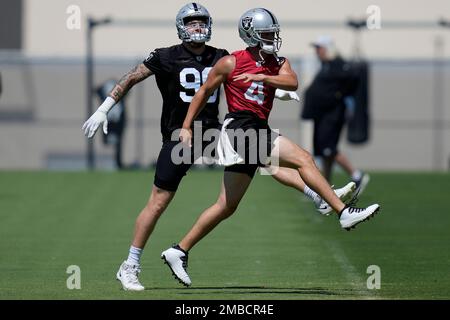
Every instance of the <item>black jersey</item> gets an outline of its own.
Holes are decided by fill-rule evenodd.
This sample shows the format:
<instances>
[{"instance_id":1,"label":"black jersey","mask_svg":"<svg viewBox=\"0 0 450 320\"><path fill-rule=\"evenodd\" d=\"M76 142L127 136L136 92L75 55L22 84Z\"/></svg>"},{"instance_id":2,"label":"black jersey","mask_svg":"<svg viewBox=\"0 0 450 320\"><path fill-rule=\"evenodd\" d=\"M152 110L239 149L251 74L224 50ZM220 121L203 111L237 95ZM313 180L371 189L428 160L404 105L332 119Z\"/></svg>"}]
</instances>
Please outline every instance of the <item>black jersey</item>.
<instances>
[{"instance_id":1,"label":"black jersey","mask_svg":"<svg viewBox=\"0 0 450 320\"><path fill-rule=\"evenodd\" d=\"M196 55L188 50L181 44L169 47L157 49L151 53L144 61L144 65L152 71L155 75L157 84L163 99L163 106L161 120L161 132L164 140L170 139L173 131L182 127L190 103L195 93L206 80L209 73L212 68L220 58L229 54L226 50L207 46L202 55ZM218 109L220 94L219 87L209 98L207 104L196 119L196 121L202 121L204 127L217 126L218 120Z\"/></svg>"}]
</instances>

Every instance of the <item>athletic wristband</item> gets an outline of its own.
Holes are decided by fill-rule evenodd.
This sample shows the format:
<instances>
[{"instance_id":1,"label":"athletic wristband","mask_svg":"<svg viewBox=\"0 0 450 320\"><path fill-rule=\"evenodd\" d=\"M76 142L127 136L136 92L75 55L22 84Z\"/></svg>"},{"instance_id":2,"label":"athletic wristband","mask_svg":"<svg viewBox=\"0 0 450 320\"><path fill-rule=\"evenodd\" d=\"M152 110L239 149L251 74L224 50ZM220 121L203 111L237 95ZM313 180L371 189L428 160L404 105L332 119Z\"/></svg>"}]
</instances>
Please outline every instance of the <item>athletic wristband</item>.
<instances>
[{"instance_id":1,"label":"athletic wristband","mask_svg":"<svg viewBox=\"0 0 450 320\"><path fill-rule=\"evenodd\" d=\"M100 106L97 110L98 111L102 112L106 114L107 114L112 107L116 104L116 102L113 98L109 97L107 97L103 103Z\"/></svg>"}]
</instances>

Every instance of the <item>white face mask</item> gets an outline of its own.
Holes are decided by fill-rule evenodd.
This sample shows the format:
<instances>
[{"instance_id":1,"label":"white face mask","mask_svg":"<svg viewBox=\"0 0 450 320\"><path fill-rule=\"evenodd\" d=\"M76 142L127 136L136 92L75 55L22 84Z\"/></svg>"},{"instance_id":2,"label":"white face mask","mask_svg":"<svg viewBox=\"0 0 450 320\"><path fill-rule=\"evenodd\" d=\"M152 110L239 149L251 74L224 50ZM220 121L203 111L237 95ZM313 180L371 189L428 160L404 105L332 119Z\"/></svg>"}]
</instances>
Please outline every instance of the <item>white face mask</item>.
<instances>
[{"instance_id":1,"label":"white face mask","mask_svg":"<svg viewBox=\"0 0 450 320\"><path fill-rule=\"evenodd\" d=\"M273 38L274 39L267 39L263 38L261 34L259 34L260 47L264 52L269 54L273 54L279 51L281 44L282 41L280 37L278 32L275 32Z\"/></svg>"}]
</instances>

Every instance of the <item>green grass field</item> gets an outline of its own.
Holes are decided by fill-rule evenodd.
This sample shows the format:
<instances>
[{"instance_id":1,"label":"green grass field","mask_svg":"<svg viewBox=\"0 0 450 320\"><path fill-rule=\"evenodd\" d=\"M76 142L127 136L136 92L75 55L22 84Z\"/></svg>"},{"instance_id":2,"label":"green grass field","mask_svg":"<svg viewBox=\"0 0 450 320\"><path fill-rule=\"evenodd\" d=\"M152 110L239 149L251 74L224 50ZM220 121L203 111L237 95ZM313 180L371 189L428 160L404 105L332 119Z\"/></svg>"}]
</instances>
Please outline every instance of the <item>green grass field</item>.
<instances>
[{"instance_id":1,"label":"green grass field","mask_svg":"<svg viewBox=\"0 0 450 320\"><path fill-rule=\"evenodd\" d=\"M141 280L146 287L145 292L124 292L114 277L119 265L126 257L136 216L146 202L153 180L153 172L89 173L27 172L0 172L0 299L450 299L450 210L447 205L450 188L450 175L425 173L371 173L371 182L357 205L379 202L382 206L380 214L349 232L340 229L336 216L324 217L315 212L312 205L298 192L280 185L268 176L256 176L238 211L190 251L189 272L194 286L186 289L173 279L169 270L160 259L160 252L179 240L191 226L200 212L216 199L222 175L222 171L191 171L184 180L175 199L162 217L144 252ZM366 285L367 269L371 264L381 267L381 290L369 290ZM81 290L68 290L66 267L77 264L81 269ZM338 186L344 182L343 176L336 176L335 182Z\"/></svg>"}]
</instances>

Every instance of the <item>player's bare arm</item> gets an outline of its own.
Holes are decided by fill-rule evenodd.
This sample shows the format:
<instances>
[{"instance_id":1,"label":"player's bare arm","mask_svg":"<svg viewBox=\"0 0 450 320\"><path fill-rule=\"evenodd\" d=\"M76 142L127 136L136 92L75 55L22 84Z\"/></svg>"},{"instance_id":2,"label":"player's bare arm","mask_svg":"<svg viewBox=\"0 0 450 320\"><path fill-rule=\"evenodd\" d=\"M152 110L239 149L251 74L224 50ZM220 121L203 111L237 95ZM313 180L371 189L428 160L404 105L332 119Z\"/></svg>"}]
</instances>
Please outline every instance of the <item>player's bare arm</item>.
<instances>
[{"instance_id":1,"label":"player's bare arm","mask_svg":"<svg viewBox=\"0 0 450 320\"><path fill-rule=\"evenodd\" d=\"M145 79L153 74L151 70L150 70L142 63L140 63L124 75L119 81L110 93L109 96L115 100L116 102L120 100L134 85Z\"/></svg>"},{"instance_id":2,"label":"player's bare arm","mask_svg":"<svg viewBox=\"0 0 450 320\"><path fill-rule=\"evenodd\" d=\"M207 100L222 83L225 82L228 76L233 70L235 66L235 56L229 55L220 59L217 63L211 70L206 81L195 94L190 104L180 135L180 141L190 145L192 135L191 128L192 123L204 107L206 104Z\"/></svg>"},{"instance_id":3,"label":"player's bare arm","mask_svg":"<svg viewBox=\"0 0 450 320\"><path fill-rule=\"evenodd\" d=\"M288 60L286 58L280 69L278 75L273 76L261 74L254 74L244 73L233 77L234 81L242 80L245 82L256 81L260 81L276 88L285 90L289 91L293 91L297 90L298 86L298 82L296 73L292 69Z\"/></svg>"},{"instance_id":4,"label":"player's bare arm","mask_svg":"<svg viewBox=\"0 0 450 320\"><path fill-rule=\"evenodd\" d=\"M103 131L106 135L108 131L108 124L107 115L110 109L133 87L137 83L143 80L153 74L143 63L140 63L122 77L110 93L109 95L96 111L83 125L82 129L88 138L92 138L95 134L100 125L103 125Z\"/></svg>"}]
</instances>

